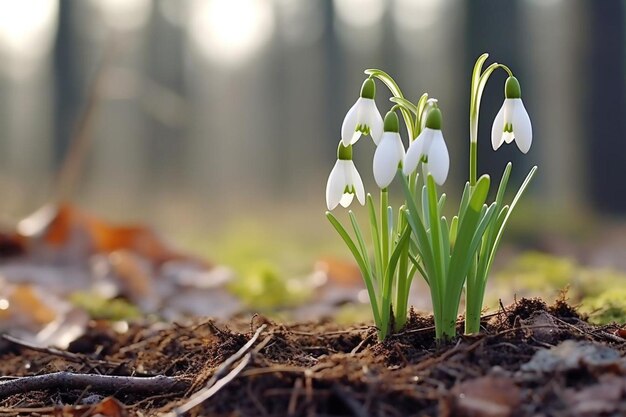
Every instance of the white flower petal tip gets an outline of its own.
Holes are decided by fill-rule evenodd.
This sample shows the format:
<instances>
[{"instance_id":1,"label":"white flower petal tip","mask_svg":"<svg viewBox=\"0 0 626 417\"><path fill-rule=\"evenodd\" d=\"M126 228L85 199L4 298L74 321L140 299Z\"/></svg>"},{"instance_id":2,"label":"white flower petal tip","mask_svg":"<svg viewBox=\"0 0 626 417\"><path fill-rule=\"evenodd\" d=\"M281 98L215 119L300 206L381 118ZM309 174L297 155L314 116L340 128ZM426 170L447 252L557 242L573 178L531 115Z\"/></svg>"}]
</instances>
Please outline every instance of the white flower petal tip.
<instances>
[{"instance_id":1,"label":"white flower petal tip","mask_svg":"<svg viewBox=\"0 0 626 417\"><path fill-rule=\"evenodd\" d=\"M406 175L411 174L417 167L422 161L425 174L430 173L435 181L438 185L443 185L448 176L450 161L446 144L441 130L435 129L425 128L422 132L411 144L408 150L404 161L403 172Z\"/></svg>"},{"instance_id":2,"label":"white flower petal tip","mask_svg":"<svg viewBox=\"0 0 626 417\"><path fill-rule=\"evenodd\" d=\"M327 183L326 192L326 201L328 210L331 211L339 205L347 208L352 202L355 195L361 205L365 205L365 193L362 180L352 160L338 160L330 173Z\"/></svg>"},{"instance_id":3,"label":"white flower petal tip","mask_svg":"<svg viewBox=\"0 0 626 417\"><path fill-rule=\"evenodd\" d=\"M529 151L532 143L532 127L530 119L521 99L519 98L506 98L493 123L492 128L492 146L495 151L504 143L510 144L514 140L521 152L526 153Z\"/></svg>"},{"instance_id":4,"label":"white flower petal tip","mask_svg":"<svg viewBox=\"0 0 626 417\"><path fill-rule=\"evenodd\" d=\"M516 143L521 152L525 154L529 151L532 144L532 125L528 114L521 99L514 109L513 118L513 126Z\"/></svg>"},{"instance_id":5,"label":"white flower petal tip","mask_svg":"<svg viewBox=\"0 0 626 417\"><path fill-rule=\"evenodd\" d=\"M370 135L376 144L378 144L383 132L383 120L374 100L369 98L359 97L355 103L350 109L346 115L342 124L342 128L341 133L342 141L345 146L356 143L361 135Z\"/></svg>"},{"instance_id":6,"label":"white flower petal tip","mask_svg":"<svg viewBox=\"0 0 626 417\"><path fill-rule=\"evenodd\" d=\"M449 169L450 161L448 151L441 131L435 131L433 136L428 154L428 161L427 163L428 171L432 174L433 178L438 185L443 185L447 178Z\"/></svg>"},{"instance_id":7,"label":"white flower petal tip","mask_svg":"<svg viewBox=\"0 0 626 417\"><path fill-rule=\"evenodd\" d=\"M388 187L393 180L400 164L403 160L405 156L404 148L399 133L391 132L384 132L376 149L373 162L373 171L375 180L379 188L383 189Z\"/></svg>"}]
</instances>

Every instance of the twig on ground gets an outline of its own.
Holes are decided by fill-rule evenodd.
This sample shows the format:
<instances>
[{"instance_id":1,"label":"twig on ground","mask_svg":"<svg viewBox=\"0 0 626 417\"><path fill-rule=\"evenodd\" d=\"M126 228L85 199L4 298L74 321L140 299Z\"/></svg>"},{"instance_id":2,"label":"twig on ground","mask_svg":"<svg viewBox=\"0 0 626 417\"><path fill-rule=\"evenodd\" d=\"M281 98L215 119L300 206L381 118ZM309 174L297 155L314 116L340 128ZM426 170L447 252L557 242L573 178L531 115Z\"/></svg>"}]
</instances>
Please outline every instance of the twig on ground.
<instances>
[{"instance_id":1,"label":"twig on ground","mask_svg":"<svg viewBox=\"0 0 626 417\"><path fill-rule=\"evenodd\" d=\"M249 353L244 356L242 361L234 369L221 379L212 385L204 388L194 395L191 399L181 406L177 408L170 413L166 414L166 417L171 417L180 416L194 408L210 398L225 386L237 377L249 363L252 355Z\"/></svg>"},{"instance_id":2,"label":"twig on ground","mask_svg":"<svg viewBox=\"0 0 626 417\"><path fill-rule=\"evenodd\" d=\"M364 344L370 340L374 335L375 337L375 333L371 333L362 340L350 353L351 356L353 356L362 348Z\"/></svg>"},{"instance_id":3,"label":"twig on ground","mask_svg":"<svg viewBox=\"0 0 626 417\"><path fill-rule=\"evenodd\" d=\"M258 328L254 334L247 343L242 346L238 351L227 359L220 365L206 385L206 387L209 387L216 383L217 381L229 368L249 351L267 326L268 325L263 324Z\"/></svg>"},{"instance_id":4,"label":"twig on ground","mask_svg":"<svg viewBox=\"0 0 626 417\"><path fill-rule=\"evenodd\" d=\"M56 373L28 376L0 383L0 398L5 398L14 394L51 389L83 389L89 386L91 391L102 392L109 392L123 391L127 393L149 393L183 391L189 386L189 381L184 379L164 376L144 377L117 376L93 374L79 374L68 372L56 372Z\"/></svg>"},{"instance_id":5,"label":"twig on ground","mask_svg":"<svg viewBox=\"0 0 626 417\"><path fill-rule=\"evenodd\" d=\"M203 389L194 394L186 403L176 408L170 413L165 416L179 416L189 411L204 402L216 393L240 374L250 361L252 355L248 352L257 340L267 325L264 324L259 327L251 338L241 348L222 363L215 372ZM233 364L243 357L243 361L225 376L221 378Z\"/></svg>"},{"instance_id":6,"label":"twig on ground","mask_svg":"<svg viewBox=\"0 0 626 417\"><path fill-rule=\"evenodd\" d=\"M288 416L293 416L296 414L297 406L297 401L299 396L302 389L302 378L297 378L291 391L290 397L287 409Z\"/></svg>"},{"instance_id":7,"label":"twig on ground","mask_svg":"<svg viewBox=\"0 0 626 417\"><path fill-rule=\"evenodd\" d=\"M86 356L65 351L50 347L39 346L26 341L4 333L1 337L9 342L26 349L55 356L60 357L70 362L84 364L94 364L107 366L112 368L116 368L125 365L121 362L117 361L106 361L97 359L93 359Z\"/></svg>"},{"instance_id":8,"label":"twig on ground","mask_svg":"<svg viewBox=\"0 0 626 417\"><path fill-rule=\"evenodd\" d=\"M274 337L273 334L270 334L256 346L253 352L256 354L260 353L260 351L266 347L273 338Z\"/></svg>"}]
</instances>

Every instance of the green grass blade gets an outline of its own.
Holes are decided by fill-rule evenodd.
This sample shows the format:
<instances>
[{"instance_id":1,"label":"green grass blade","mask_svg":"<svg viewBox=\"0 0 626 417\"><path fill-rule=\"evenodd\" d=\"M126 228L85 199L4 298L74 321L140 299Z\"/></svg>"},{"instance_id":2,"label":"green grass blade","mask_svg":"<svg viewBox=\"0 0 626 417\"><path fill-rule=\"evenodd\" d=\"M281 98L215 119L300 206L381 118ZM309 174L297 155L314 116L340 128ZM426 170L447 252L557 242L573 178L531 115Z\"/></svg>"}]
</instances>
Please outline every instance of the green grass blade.
<instances>
[{"instance_id":1,"label":"green grass blade","mask_svg":"<svg viewBox=\"0 0 626 417\"><path fill-rule=\"evenodd\" d=\"M500 182L495 200L501 208L504 197L512 168L511 162L509 162L505 168Z\"/></svg>"},{"instance_id":2,"label":"green grass blade","mask_svg":"<svg viewBox=\"0 0 626 417\"><path fill-rule=\"evenodd\" d=\"M430 224L429 203L429 199L426 185L425 184L422 188L421 198L422 206L422 217L424 221L424 224L426 229L430 229Z\"/></svg>"},{"instance_id":3,"label":"green grass blade","mask_svg":"<svg viewBox=\"0 0 626 417\"><path fill-rule=\"evenodd\" d=\"M376 274L381 284L382 282L381 276L383 276L382 257L381 244L378 227L378 221L376 215L376 211L373 200L372 196L369 192L366 198L366 203L369 215L371 235L372 235L372 240L374 247L374 258Z\"/></svg>"},{"instance_id":4,"label":"green grass blade","mask_svg":"<svg viewBox=\"0 0 626 417\"><path fill-rule=\"evenodd\" d=\"M393 279L400 256L410 237L411 229L407 227L400 238L391 255L389 261L385 275L384 281L385 283L382 296L382 305L381 318L386 330L384 336L386 336L389 330L388 325L390 321L391 306L391 302L393 286Z\"/></svg>"},{"instance_id":5,"label":"green grass blade","mask_svg":"<svg viewBox=\"0 0 626 417\"><path fill-rule=\"evenodd\" d=\"M457 235L459 219L458 216L454 216L452 219L450 226L449 240L451 249L454 247Z\"/></svg>"},{"instance_id":6,"label":"green grass blade","mask_svg":"<svg viewBox=\"0 0 626 417\"><path fill-rule=\"evenodd\" d=\"M463 192L459 208L458 216L459 218L459 223L463 218L466 210L469 203L469 199L471 194L471 187L469 183L470 182L466 182Z\"/></svg>"},{"instance_id":7,"label":"green grass blade","mask_svg":"<svg viewBox=\"0 0 626 417\"><path fill-rule=\"evenodd\" d=\"M364 261L366 267L370 276L372 275L371 270L371 266L369 260L368 252L359 226L356 217L350 209L348 213L359 247L360 253Z\"/></svg>"},{"instance_id":8,"label":"green grass blade","mask_svg":"<svg viewBox=\"0 0 626 417\"><path fill-rule=\"evenodd\" d=\"M424 263L425 268L427 272L431 272L434 265L433 257L427 233L420 218L418 209L414 199L410 191L408 182L405 176L401 176L403 187L408 208L406 212L406 218L410 225L417 239L417 249Z\"/></svg>"},{"instance_id":9,"label":"green grass blade","mask_svg":"<svg viewBox=\"0 0 626 417\"><path fill-rule=\"evenodd\" d=\"M444 193L442 193L439 200L438 205L438 211L441 215L442 214L445 206L446 198L446 194Z\"/></svg>"},{"instance_id":10,"label":"green grass blade","mask_svg":"<svg viewBox=\"0 0 626 417\"><path fill-rule=\"evenodd\" d=\"M537 169L537 166L534 166L530 171L515 196L499 228L495 240L494 238L493 247L486 268L487 272L490 269L501 240L508 221L519 200L523 194L530 183Z\"/></svg>"},{"instance_id":11,"label":"green grass blade","mask_svg":"<svg viewBox=\"0 0 626 417\"><path fill-rule=\"evenodd\" d=\"M347 232L338 220L328 211L326 215L330 222L341 237L346 245L347 245L364 276L364 279L372 307L375 322L379 329L382 325L377 295L373 285L373 281L372 277L369 273L369 269L365 264L363 257Z\"/></svg>"}]
</instances>

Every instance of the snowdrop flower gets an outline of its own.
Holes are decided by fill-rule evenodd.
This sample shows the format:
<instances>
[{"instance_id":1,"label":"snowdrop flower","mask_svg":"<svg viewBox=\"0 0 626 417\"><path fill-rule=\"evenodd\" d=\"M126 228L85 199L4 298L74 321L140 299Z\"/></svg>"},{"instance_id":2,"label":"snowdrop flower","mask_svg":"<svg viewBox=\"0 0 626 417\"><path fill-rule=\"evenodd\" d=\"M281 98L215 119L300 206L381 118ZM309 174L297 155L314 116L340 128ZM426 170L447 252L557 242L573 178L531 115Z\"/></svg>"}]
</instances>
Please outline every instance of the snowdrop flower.
<instances>
[{"instance_id":1,"label":"snowdrop flower","mask_svg":"<svg viewBox=\"0 0 626 417\"><path fill-rule=\"evenodd\" d=\"M333 210L336 206L340 204L344 207L349 207L356 193L357 199L361 205L365 205L365 193L362 180L352 160L352 145L345 146L340 141L337 153L337 161L329 176L326 189L326 200L328 210Z\"/></svg>"},{"instance_id":2,"label":"snowdrop flower","mask_svg":"<svg viewBox=\"0 0 626 417\"><path fill-rule=\"evenodd\" d=\"M374 100L376 91L375 83L373 79L369 78L364 81L361 89L360 96L356 102L349 110L344 119L342 126L341 135L344 146L352 145L360 138L361 134L370 135L377 146L382 135L383 125L383 121Z\"/></svg>"},{"instance_id":3,"label":"snowdrop flower","mask_svg":"<svg viewBox=\"0 0 626 417\"><path fill-rule=\"evenodd\" d=\"M532 139L532 128L530 119L521 99L521 89L518 80L514 77L510 77L506 80L505 87L505 100L493 123L492 130L492 146L495 151L501 146L503 142L510 143L515 140L518 147L523 153L527 153L531 147Z\"/></svg>"},{"instance_id":4,"label":"snowdrop flower","mask_svg":"<svg viewBox=\"0 0 626 417\"><path fill-rule=\"evenodd\" d=\"M373 162L373 171L376 183L382 189L387 188L394 178L398 168L404 158L405 152L399 132L399 121L397 115L393 110L386 114L384 122L384 131L375 152Z\"/></svg>"},{"instance_id":5,"label":"snowdrop flower","mask_svg":"<svg viewBox=\"0 0 626 417\"><path fill-rule=\"evenodd\" d=\"M450 161L448 151L441 130L442 116L440 110L436 107L428 112L426 120L425 127L420 134L410 145L404 160L403 169L403 173L408 176L416 169L420 161L423 162L424 172L432 175L434 180L438 185L442 185L445 181L448 174Z\"/></svg>"}]
</instances>

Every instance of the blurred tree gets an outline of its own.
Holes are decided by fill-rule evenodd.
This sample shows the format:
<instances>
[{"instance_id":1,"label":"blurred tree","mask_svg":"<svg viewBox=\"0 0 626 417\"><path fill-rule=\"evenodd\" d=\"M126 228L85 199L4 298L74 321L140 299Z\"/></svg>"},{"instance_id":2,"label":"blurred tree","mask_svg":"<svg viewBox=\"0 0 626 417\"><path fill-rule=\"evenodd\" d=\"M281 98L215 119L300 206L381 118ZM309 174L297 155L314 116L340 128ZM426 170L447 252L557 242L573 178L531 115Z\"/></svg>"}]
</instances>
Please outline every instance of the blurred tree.
<instances>
[{"instance_id":1,"label":"blurred tree","mask_svg":"<svg viewBox=\"0 0 626 417\"><path fill-rule=\"evenodd\" d=\"M595 207L603 211L616 214L626 213L626 195L624 181L626 174L626 74L625 24L626 14L624 1L591 1L589 7L591 22L590 41L591 45L587 71L587 83L580 83L588 87L588 99L585 104L588 111L587 136L584 145L587 149L589 166L591 194ZM577 84L571 88L581 88Z\"/></svg>"},{"instance_id":2,"label":"blurred tree","mask_svg":"<svg viewBox=\"0 0 626 417\"><path fill-rule=\"evenodd\" d=\"M82 87L79 66L83 64L77 46L78 33L74 19L75 15L74 1L67 0L59 2L58 29L54 49L54 64L55 98L54 108L55 118L55 127L52 151L52 168L57 171L67 151L79 111L82 97Z\"/></svg>"}]
</instances>

